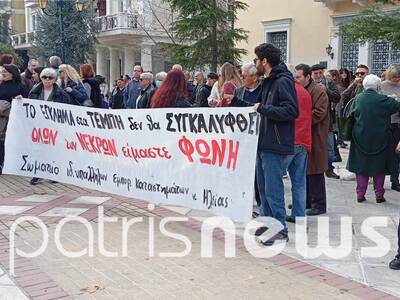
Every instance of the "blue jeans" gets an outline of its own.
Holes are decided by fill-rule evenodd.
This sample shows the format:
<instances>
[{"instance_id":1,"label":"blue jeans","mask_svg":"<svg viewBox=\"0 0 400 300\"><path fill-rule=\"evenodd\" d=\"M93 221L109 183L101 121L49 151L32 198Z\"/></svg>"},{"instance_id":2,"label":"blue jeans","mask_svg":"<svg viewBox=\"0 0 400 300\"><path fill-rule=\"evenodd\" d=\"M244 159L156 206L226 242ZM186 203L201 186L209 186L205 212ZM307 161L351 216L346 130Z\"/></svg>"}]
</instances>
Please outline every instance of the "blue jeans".
<instances>
[{"instance_id":1,"label":"blue jeans","mask_svg":"<svg viewBox=\"0 0 400 300\"><path fill-rule=\"evenodd\" d=\"M307 170L308 155L307 151L305 147L301 145L295 145L295 150L294 155L292 155L289 163L288 170L291 182L292 188L291 187L292 195L292 211L291 215L297 217L303 217L305 216L307 188L306 180Z\"/></svg>"},{"instance_id":2,"label":"blue jeans","mask_svg":"<svg viewBox=\"0 0 400 300\"><path fill-rule=\"evenodd\" d=\"M335 137L333 132L328 132L328 138L327 142L328 150L328 170L333 171L334 169L333 164L332 164L335 157L335 152L334 141Z\"/></svg>"},{"instance_id":3,"label":"blue jeans","mask_svg":"<svg viewBox=\"0 0 400 300\"><path fill-rule=\"evenodd\" d=\"M259 189L261 203L260 208L260 215L272 217L278 220L282 224L284 228L281 233L287 236L288 231L285 220L286 214L284 192L283 176L287 169L291 155L281 155L263 151L258 151L257 156L257 181Z\"/></svg>"}]
</instances>

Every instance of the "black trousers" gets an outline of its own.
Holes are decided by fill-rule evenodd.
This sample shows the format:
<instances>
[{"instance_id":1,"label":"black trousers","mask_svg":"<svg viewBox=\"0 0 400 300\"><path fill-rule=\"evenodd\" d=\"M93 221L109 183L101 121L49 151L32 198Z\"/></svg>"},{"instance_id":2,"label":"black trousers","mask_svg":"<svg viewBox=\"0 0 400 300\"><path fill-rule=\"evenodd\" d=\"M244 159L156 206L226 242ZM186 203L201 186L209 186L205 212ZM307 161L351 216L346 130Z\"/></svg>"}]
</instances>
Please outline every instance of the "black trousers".
<instances>
[{"instance_id":1,"label":"black trousers","mask_svg":"<svg viewBox=\"0 0 400 300\"><path fill-rule=\"evenodd\" d=\"M326 195L325 178L324 174L315 174L311 175L307 175L307 198L306 209L316 209L326 211L327 207Z\"/></svg>"},{"instance_id":2,"label":"black trousers","mask_svg":"<svg viewBox=\"0 0 400 300\"><path fill-rule=\"evenodd\" d=\"M260 207L260 197L258 188L257 179L255 179L255 199L258 207Z\"/></svg>"},{"instance_id":3,"label":"black trousers","mask_svg":"<svg viewBox=\"0 0 400 300\"><path fill-rule=\"evenodd\" d=\"M399 219L398 234L398 254L400 257L400 221Z\"/></svg>"},{"instance_id":4,"label":"black trousers","mask_svg":"<svg viewBox=\"0 0 400 300\"><path fill-rule=\"evenodd\" d=\"M395 163L396 164L395 171L391 176L391 182L394 184L399 184L399 171L400 157L398 154L394 154L396 158ZM391 128L393 137L394 139L394 143L395 147L397 146L400 140L400 124L391 124Z\"/></svg>"},{"instance_id":5,"label":"black trousers","mask_svg":"<svg viewBox=\"0 0 400 300\"><path fill-rule=\"evenodd\" d=\"M5 143L4 141L0 141L0 172L2 168L4 163L5 148L4 143Z\"/></svg>"}]
</instances>

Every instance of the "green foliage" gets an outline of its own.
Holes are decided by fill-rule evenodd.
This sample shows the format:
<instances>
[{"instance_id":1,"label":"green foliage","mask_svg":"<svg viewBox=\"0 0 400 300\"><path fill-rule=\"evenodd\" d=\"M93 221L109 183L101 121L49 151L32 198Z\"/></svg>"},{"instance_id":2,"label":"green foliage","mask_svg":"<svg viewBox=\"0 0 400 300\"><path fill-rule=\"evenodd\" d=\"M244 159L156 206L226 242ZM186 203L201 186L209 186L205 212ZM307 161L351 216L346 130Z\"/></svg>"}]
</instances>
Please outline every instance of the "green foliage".
<instances>
[{"instance_id":1,"label":"green foliage","mask_svg":"<svg viewBox=\"0 0 400 300\"><path fill-rule=\"evenodd\" d=\"M170 55L170 60L174 63L178 63L187 68L203 67L207 65L215 72L218 65L227 61L235 63L240 59L241 55L246 53L246 49L240 49L235 47L237 42L247 40L247 32L240 28L234 28L233 25L237 19L237 12L247 8L247 4L239 1L229 0L212 0L208 1L200 0L163 0L170 5L173 10L178 13L177 17L170 28L175 40L175 44L163 44L162 48L166 50ZM221 2L228 3L221 6Z\"/></svg>"},{"instance_id":2,"label":"green foliage","mask_svg":"<svg viewBox=\"0 0 400 300\"><path fill-rule=\"evenodd\" d=\"M75 0L58 0L58 5L61 5L64 37L63 40L65 55L65 62L76 67L81 64L86 62L95 52L95 44L96 40L95 33L94 9L91 5L92 0L86 0L84 10L80 13L75 10ZM36 56L48 57L54 55L62 57L61 52L61 45L62 41L60 32L60 28L57 1L49 1L49 7L46 9L52 16L41 13L38 19L39 28L36 32L34 38L34 47L33 51Z\"/></svg>"},{"instance_id":3,"label":"green foliage","mask_svg":"<svg viewBox=\"0 0 400 300\"><path fill-rule=\"evenodd\" d=\"M11 44L1 43L0 44L0 56L3 54L9 54L13 56L14 57L14 61L17 66L21 66L22 61L18 54L17 54L15 50L12 46Z\"/></svg>"},{"instance_id":4,"label":"green foliage","mask_svg":"<svg viewBox=\"0 0 400 300\"><path fill-rule=\"evenodd\" d=\"M368 41L372 42L380 40L386 40L400 47L400 9L398 6L396 9L385 12L381 10L383 4L396 4L398 0L375 0L377 4L362 11L361 14L353 19L351 24L346 24L341 26L341 33L351 42L359 42L363 43Z\"/></svg>"},{"instance_id":5,"label":"green foliage","mask_svg":"<svg viewBox=\"0 0 400 300\"><path fill-rule=\"evenodd\" d=\"M8 24L9 20L9 14L5 13L0 13L0 43L9 43L11 42L9 34L10 34L10 29Z\"/></svg>"}]
</instances>

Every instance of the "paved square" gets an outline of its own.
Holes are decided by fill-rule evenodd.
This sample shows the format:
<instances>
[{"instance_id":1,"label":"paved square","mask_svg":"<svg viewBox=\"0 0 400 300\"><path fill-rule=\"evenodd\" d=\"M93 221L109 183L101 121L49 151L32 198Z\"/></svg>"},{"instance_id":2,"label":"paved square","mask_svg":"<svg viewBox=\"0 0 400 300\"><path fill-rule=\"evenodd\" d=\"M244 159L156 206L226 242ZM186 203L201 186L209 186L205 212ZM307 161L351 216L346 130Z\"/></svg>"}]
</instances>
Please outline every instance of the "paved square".
<instances>
[{"instance_id":1,"label":"paved square","mask_svg":"<svg viewBox=\"0 0 400 300\"><path fill-rule=\"evenodd\" d=\"M160 206L170 210L176 212L180 214L185 215L191 211L191 209L186 207L180 206L161 205Z\"/></svg>"},{"instance_id":2,"label":"paved square","mask_svg":"<svg viewBox=\"0 0 400 300\"><path fill-rule=\"evenodd\" d=\"M1 286L0 284L0 300L28 300L28 298L15 286Z\"/></svg>"},{"instance_id":3,"label":"paved square","mask_svg":"<svg viewBox=\"0 0 400 300\"><path fill-rule=\"evenodd\" d=\"M15 215L20 214L28 210L32 209L32 206L18 206L4 205L0 205L0 215Z\"/></svg>"},{"instance_id":4,"label":"paved square","mask_svg":"<svg viewBox=\"0 0 400 300\"><path fill-rule=\"evenodd\" d=\"M28 300L28 299L20 290L5 272L0 268L0 300Z\"/></svg>"},{"instance_id":5,"label":"paved square","mask_svg":"<svg viewBox=\"0 0 400 300\"><path fill-rule=\"evenodd\" d=\"M62 196L58 195L44 195L34 194L17 200L15 201L27 202L44 203L52 201Z\"/></svg>"},{"instance_id":6,"label":"paved square","mask_svg":"<svg viewBox=\"0 0 400 300\"><path fill-rule=\"evenodd\" d=\"M89 209L83 208L72 208L60 207L56 207L46 212L41 214L40 216L51 217L69 217L78 216L83 213L87 211Z\"/></svg>"},{"instance_id":7,"label":"paved square","mask_svg":"<svg viewBox=\"0 0 400 300\"><path fill-rule=\"evenodd\" d=\"M75 204L88 204L99 205L111 199L110 197L103 197L85 196L81 196L71 201L70 202L70 203Z\"/></svg>"}]
</instances>

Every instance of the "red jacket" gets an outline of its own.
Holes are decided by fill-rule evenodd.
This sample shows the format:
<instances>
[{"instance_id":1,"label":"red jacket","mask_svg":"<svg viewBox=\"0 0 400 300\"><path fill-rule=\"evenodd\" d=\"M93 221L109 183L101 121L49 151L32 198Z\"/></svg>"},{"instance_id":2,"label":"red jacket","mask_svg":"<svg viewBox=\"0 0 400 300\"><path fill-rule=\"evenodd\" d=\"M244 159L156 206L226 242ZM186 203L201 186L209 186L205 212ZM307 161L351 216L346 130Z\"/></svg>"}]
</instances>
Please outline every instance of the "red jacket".
<instances>
[{"instance_id":1,"label":"red jacket","mask_svg":"<svg viewBox=\"0 0 400 300\"><path fill-rule=\"evenodd\" d=\"M311 130L312 126L312 100L311 96L308 92L300 83L296 82L295 87L297 95L299 111L299 116L295 122L295 145L301 145L305 146L308 152L310 152L312 147L312 134Z\"/></svg>"}]
</instances>

